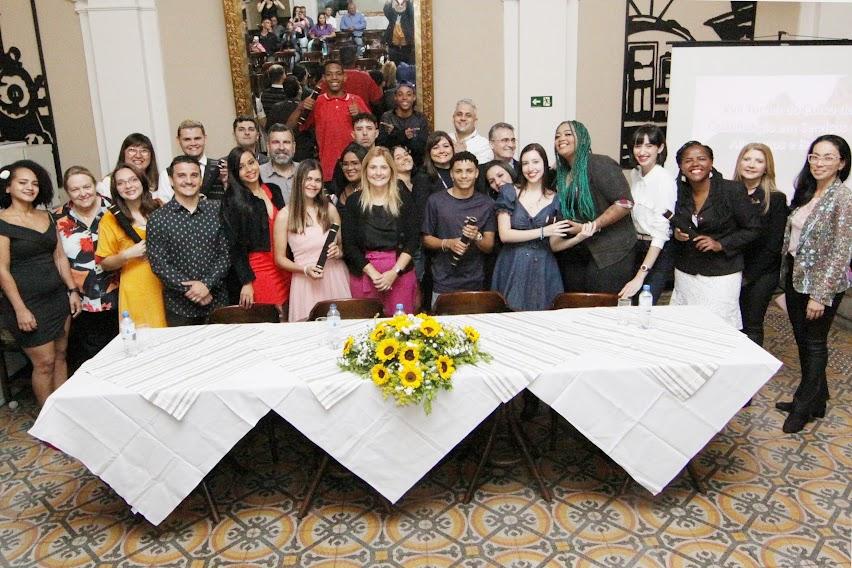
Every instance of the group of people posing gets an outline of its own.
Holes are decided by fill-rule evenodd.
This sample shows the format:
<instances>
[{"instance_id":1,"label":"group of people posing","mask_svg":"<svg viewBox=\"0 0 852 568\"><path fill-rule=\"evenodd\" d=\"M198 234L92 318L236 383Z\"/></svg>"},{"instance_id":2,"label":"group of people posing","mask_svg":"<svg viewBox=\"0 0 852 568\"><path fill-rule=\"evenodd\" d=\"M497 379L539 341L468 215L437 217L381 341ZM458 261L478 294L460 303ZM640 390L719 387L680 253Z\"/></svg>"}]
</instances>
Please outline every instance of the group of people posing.
<instances>
[{"instance_id":1,"label":"group of people posing","mask_svg":"<svg viewBox=\"0 0 852 568\"><path fill-rule=\"evenodd\" d=\"M703 304L762 345L764 317L775 288L782 285L802 364L802 381L791 402L778 402L778 408L789 413L783 431L795 432L826 411L827 334L848 283L852 242L852 191L844 184L852 164L848 142L835 135L820 136L809 147L789 208L784 194L777 189L771 148L759 143L744 146L728 180L714 165L712 148L693 140L676 150L677 178L662 168L667 150L662 130L652 124L635 129L632 152L636 167L626 176L614 159L591 152L591 137L582 122L566 120L555 128L553 168L542 144L527 144L515 159L516 138L511 124L494 124L487 139L475 133L475 105L465 99L455 108L453 133L433 132L417 145L418 133L402 127L398 141L386 147L377 145L378 121L353 101L343 105L351 120L350 141L333 161L309 158L295 163L296 130L278 123L267 129L267 156L241 143L220 161L205 155L206 136L202 124L184 120L176 134L182 151L161 174L150 139L136 132L124 139L115 168L100 182L88 169L73 165L62 177L70 201L52 214L41 209L54 199L48 172L32 161L18 161L0 170L0 278L3 325L13 333L33 364L32 383L39 404L66 379L71 372L116 335L120 313L127 311L138 326L156 327L204 324L213 309L229 304L275 304L289 321L304 321L317 301L352 297L380 299L389 316L400 303L407 312L426 310L440 293L490 289L501 292L513 310L544 310L560 292L607 292L634 299L643 285L650 285L655 304L673 277L672 304ZM234 123L235 138L241 142L257 122L238 118ZM329 83L345 80L332 74Z\"/></svg>"}]
</instances>

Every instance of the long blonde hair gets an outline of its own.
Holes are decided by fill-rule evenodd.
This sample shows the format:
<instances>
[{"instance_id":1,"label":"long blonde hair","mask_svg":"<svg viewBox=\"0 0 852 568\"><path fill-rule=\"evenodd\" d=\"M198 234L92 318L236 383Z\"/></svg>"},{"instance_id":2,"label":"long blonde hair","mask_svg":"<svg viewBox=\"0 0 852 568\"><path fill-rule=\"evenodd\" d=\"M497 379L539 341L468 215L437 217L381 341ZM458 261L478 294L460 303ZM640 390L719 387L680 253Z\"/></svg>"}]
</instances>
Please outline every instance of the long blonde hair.
<instances>
[{"instance_id":1,"label":"long blonde hair","mask_svg":"<svg viewBox=\"0 0 852 568\"><path fill-rule=\"evenodd\" d=\"M740 163L747 152L754 150L758 150L764 155L765 163L765 171L759 183L764 195L762 216L768 212L770 204L771 193L777 190L775 178L775 169L774 158L771 149L766 145L762 143L747 143L741 150L737 158L733 180L743 182L740 172Z\"/></svg>"},{"instance_id":2,"label":"long blonde hair","mask_svg":"<svg viewBox=\"0 0 852 568\"><path fill-rule=\"evenodd\" d=\"M392 216L398 217L401 211L402 201L399 191L397 180L398 179L393 158L389 151L385 147L375 146L369 150L362 162L362 170L360 204L362 211L367 213L376 203L377 199L375 194L376 188L373 187L368 178L367 173L368 164L374 158L379 157L383 158L390 168L391 172L390 178L388 182L387 197L386 202L383 206Z\"/></svg>"}]
</instances>

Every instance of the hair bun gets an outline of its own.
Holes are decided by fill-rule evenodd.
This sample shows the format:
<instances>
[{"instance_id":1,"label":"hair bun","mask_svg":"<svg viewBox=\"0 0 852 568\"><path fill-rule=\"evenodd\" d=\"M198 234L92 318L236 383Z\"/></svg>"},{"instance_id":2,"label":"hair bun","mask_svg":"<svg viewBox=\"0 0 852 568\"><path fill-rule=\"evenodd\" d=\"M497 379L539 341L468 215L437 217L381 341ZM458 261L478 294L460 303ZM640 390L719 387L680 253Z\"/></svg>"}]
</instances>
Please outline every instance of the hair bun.
<instances>
[{"instance_id":1,"label":"hair bun","mask_svg":"<svg viewBox=\"0 0 852 568\"><path fill-rule=\"evenodd\" d=\"M0 170L0 179L5 180L10 179L8 178L12 175L9 169L2 169L4 170Z\"/></svg>"}]
</instances>

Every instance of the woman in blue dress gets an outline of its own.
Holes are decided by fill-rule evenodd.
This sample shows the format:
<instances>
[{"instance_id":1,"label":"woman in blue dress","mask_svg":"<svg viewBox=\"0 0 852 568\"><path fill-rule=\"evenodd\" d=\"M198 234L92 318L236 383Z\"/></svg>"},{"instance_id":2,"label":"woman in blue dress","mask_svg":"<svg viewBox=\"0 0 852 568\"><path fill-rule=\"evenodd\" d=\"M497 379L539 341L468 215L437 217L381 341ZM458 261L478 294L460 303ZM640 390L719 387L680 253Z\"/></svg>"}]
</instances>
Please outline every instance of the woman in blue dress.
<instances>
[{"instance_id":1,"label":"woman in blue dress","mask_svg":"<svg viewBox=\"0 0 852 568\"><path fill-rule=\"evenodd\" d=\"M587 238L587 229L567 240L570 221L558 219L559 206L555 191L547 186L549 164L545 149L540 145L532 142L523 149L520 156L522 178L517 186L509 184L503 186L495 203L499 236L503 245L496 262L491 288L502 293L513 310L520 311L549 309L555 297L564 290L559 267L551 248L553 244L563 250Z\"/></svg>"}]
</instances>

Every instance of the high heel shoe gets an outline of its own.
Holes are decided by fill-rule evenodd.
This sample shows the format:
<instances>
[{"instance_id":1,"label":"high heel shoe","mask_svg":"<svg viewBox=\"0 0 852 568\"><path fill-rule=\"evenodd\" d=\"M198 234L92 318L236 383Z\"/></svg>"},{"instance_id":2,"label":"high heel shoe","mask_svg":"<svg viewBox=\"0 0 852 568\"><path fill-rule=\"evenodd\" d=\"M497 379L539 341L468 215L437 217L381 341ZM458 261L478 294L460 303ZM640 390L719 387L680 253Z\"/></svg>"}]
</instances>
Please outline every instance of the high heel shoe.
<instances>
[{"instance_id":1,"label":"high heel shoe","mask_svg":"<svg viewBox=\"0 0 852 568\"><path fill-rule=\"evenodd\" d=\"M809 415L796 413L797 412L791 412L785 420L782 427L782 431L785 433L795 433L800 432L811 418Z\"/></svg>"},{"instance_id":2,"label":"high heel shoe","mask_svg":"<svg viewBox=\"0 0 852 568\"><path fill-rule=\"evenodd\" d=\"M783 401L775 403L775 408L783 412L791 412L793 408L793 401ZM811 413L811 418L824 418L826 413L826 405L824 404L819 408L818 408Z\"/></svg>"}]
</instances>

